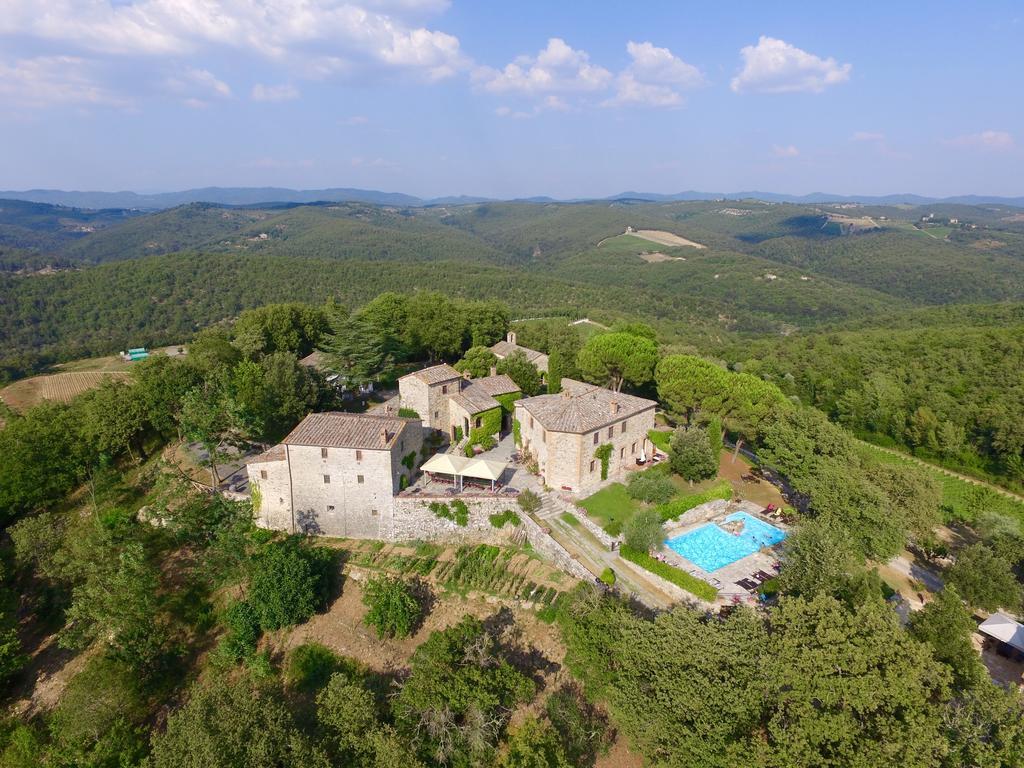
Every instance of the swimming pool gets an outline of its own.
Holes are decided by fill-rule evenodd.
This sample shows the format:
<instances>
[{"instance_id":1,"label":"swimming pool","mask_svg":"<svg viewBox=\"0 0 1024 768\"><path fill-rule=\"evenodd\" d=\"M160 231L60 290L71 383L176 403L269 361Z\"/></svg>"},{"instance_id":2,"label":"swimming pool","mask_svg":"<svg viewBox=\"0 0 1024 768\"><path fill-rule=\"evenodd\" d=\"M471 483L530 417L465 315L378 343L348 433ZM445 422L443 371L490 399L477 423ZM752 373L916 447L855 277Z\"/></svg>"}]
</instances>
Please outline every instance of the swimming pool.
<instances>
[{"instance_id":1,"label":"swimming pool","mask_svg":"<svg viewBox=\"0 0 1024 768\"><path fill-rule=\"evenodd\" d=\"M785 532L744 512L737 512L725 518L726 522L743 522L743 530L738 534L731 534L715 523L709 523L665 542L668 547L704 570L712 572L754 553L763 547L774 545L785 538Z\"/></svg>"}]
</instances>

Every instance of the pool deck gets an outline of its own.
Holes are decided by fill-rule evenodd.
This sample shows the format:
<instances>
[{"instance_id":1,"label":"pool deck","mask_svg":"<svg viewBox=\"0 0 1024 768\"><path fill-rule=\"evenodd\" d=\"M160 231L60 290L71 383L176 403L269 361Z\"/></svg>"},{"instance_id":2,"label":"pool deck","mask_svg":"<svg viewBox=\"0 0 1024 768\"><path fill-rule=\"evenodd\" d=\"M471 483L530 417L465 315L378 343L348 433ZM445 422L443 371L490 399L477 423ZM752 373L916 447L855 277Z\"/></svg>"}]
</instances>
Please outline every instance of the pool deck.
<instances>
[{"instance_id":1,"label":"pool deck","mask_svg":"<svg viewBox=\"0 0 1024 768\"><path fill-rule=\"evenodd\" d=\"M770 548L764 548L712 572L706 571L667 547L659 553L661 559L673 566L681 569L715 586L719 591L719 602L733 603L737 597L742 602L756 602L757 598L738 585L738 581L749 578L758 570L774 575L776 571L778 544ZM788 533L789 527L776 521L767 519L761 514L762 506L748 502L713 501L685 513L679 521L665 525L666 538L675 538L710 522L715 523L736 512L745 512L762 521Z\"/></svg>"}]
</instances>

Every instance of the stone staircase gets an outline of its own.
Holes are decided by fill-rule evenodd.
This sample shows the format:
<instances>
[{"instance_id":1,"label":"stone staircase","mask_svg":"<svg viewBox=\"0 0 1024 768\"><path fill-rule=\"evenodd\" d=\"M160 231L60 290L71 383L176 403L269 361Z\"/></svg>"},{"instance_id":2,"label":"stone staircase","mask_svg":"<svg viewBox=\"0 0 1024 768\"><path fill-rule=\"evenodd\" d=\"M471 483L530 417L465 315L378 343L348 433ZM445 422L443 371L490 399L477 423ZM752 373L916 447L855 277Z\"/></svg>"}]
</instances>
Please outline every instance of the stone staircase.
<instances>
[{"instance_id":1,"label":"stone staircase","mask_svg":"<svg viewBox=\"0 0 1024 768\"><path fill-rule=\"evenodd\" d=\"M565 511L564 505L559 501L555 495L549 492L542 492L540 495L542 503L537 515L540 519L547 520L557 517Z\"/></svg>"}]
</instances>

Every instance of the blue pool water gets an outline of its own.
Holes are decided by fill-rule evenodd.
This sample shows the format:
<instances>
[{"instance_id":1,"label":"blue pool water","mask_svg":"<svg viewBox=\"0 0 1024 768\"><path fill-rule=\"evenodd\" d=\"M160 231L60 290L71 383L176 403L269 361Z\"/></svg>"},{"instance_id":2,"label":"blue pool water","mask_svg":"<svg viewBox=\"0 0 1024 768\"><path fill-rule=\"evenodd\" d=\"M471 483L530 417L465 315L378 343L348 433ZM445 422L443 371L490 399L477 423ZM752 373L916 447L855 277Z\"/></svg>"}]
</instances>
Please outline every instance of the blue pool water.
<instances>
[{"instance_id":1,"label":"blue pool water","mask_svg":"<svg viewBox=\"0 0 1024 768\"><path fill-rule=\"evenodd\" d=\"M741 521L745 524L741 533L733 535L712 522L665 542L668 547L707 572L712 572L754 553L763 547L774 545L785 538L785 532L744 512L737 512L725 518L726 522Z\"/></svg>"}]
</instances>

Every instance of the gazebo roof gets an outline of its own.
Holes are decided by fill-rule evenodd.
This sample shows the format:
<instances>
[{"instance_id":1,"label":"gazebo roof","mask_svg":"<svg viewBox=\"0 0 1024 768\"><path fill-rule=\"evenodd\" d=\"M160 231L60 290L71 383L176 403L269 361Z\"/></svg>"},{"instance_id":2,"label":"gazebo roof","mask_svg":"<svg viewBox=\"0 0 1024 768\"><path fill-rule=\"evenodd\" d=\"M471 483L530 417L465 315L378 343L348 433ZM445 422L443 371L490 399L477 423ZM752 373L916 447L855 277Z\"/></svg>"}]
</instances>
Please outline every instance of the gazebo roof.
<instances>
[{"instance_id":1,"label":"gazebo roof","mask_svg":"<svg viewBox=\"0 0 1024 768\"><path fill-rule=\"evenodd\" d=\"M437 453L421 465L422 470L428 472L457 475L463 474L463 470L471 463L471 459L456 455L444 453Z\"/></svg>"},{"instance_id":2,"label":"gazebo roof","mask_svg":"<svg viewBox=\"0 0 1024 768\"><path fill-rule=\"evenodd\" d=\"M478 458L468 458L453 454L443 453L438 453L426 461L421 467L423 471L495 481L499 479L507 467L506 463Z\"/></svg>"},{"instance_id":3,"label":"gazebo roof","mask_svg":"<svg viewBox=\"0 0 1024 768\"><path fill-rule=\"evenodd\" d=\"M495 481L499 480L507 466L505 463L477 458L469 460L469 465L461 472L464 476Z\"/></svg>"},{"instance_id":4,"label":"gazebo roof","mask_svg":"<svg viewBox=\"0 0 1024 768\"><path fill-rule=\"evenodd\" d=\"M979 625L978 630L985 634L1024 652L1024 626L1005 613L998 612L993 614Z\"/></svg>"}]
</instances>

